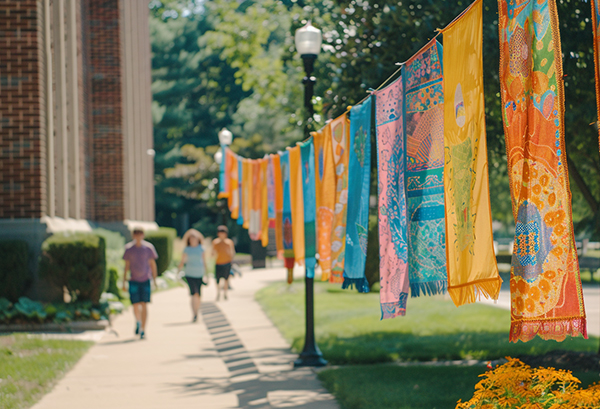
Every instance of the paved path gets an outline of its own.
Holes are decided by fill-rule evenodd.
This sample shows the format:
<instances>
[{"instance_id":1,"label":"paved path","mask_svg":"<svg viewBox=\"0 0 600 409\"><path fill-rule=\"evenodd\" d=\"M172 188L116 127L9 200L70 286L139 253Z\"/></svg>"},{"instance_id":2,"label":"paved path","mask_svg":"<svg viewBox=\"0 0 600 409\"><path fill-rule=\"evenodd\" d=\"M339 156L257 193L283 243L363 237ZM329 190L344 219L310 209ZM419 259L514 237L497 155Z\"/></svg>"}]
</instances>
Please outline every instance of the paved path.
<instances>
[{"instance_id":1,"label":"paved path","mask_svg":"<svg viewBox=\"0 0 600 409\"><path fill-rule=\"evenodd\" d=\"M584 304L586 311L588 330L588 335L600 336L600 287L596 284L587 284L583 286L584 298ZM482 299L481 303L493 305L502 308L510 310L510 290L508 280L502 283L502 287L499 298L497 302L490 300Z\"/></svg>"},{"instance_id":2,"label":"paved path","mask_svg":"<svg viewBox=\"0 0 600 409\"><path fill-rule=\"evenodd\" d=\"M246 271L241 279L236 277L232 284L235 290L230 293L229 301L215 302L216 289L214 281L204 288L202 313L198 323L192 324L187 289L179 288L156 294L150 307L146 341L140 341L133 334L134 321L130 310L115 320L114 327L119 336L107 333L78 363L33 409L125 408L129 409L178 408L210 409L231 408L259 408L332 409L339 408L333 397L324 390L310 369L293 370L291 364L295 357L290 351L288 345L254 299L254 293L263 286L286 277L283 269Z\"/></svg>"}]
</instances>

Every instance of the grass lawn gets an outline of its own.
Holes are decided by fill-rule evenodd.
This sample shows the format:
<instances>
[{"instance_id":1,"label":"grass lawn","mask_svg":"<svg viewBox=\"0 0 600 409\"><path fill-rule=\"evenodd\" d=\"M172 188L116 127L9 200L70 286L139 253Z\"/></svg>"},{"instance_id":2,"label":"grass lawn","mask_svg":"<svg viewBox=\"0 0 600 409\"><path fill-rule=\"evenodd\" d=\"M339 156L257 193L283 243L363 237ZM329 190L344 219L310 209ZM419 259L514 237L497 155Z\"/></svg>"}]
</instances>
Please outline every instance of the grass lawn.
<instances>
[{"instance_id":1,"label":"grass lawn","mask_svg":"<svg viewBox=\"0 0 600 409\"><path fill-rule=\"evenodd\" d=\"M485 368L481 366L441 366L437 367L423 366L400 367L393 365L363 365L324 370L318 374L319 378L330 392L335 395L343 409L415 409L419 408L428 409L441 409L454 408L459 399L465 401L471 398L474 392L474 386L479 380L479 375L485 372ZM587 387L592 383L598 381L598 374L587 372L577 372L573 374L582 381L581 387Z\"/></svg>"},{"instance_id":2,"label":"grass lawn","mask_svg":"<svg viewBox=\"0 0 600 409\"><path fill-rule=\"evenodd\" d=\"M556 349L587 351L598 351L598 339L592 337L588 340L567 338L564 342L546 341L537 338L529 342L509 343L510 313L506 310L482 304L473 304L456 308L450 299L443 296L412 298L408 300L407 316L388 320L380 320L379 293L360 294L353 290L341 290L339 285L317 282L315 286L315 329L319 347L328 361L333 364L369 364L396 361L421 361L467 359L471 358L486 360L529 354L540 354ZM304 342L304 281L295 281L290 289L285 283L274 284L261 290L256 297L266 312L296 352L300 352Z\"/></svg>"},{"instance_id":3,"label":"grass lawn","mask_svg":"<svg viewBox=\"0 0 600 409\"><path fill-rule=\"evenodd\" d=\"M92 342L59 340L44 340L39 337L25 334L17 334L13 335L0 335L0 408L7 409L28 408L51 388L56 381L60 378L77 362L92 344Z\"/></svg>"}]
</instances>

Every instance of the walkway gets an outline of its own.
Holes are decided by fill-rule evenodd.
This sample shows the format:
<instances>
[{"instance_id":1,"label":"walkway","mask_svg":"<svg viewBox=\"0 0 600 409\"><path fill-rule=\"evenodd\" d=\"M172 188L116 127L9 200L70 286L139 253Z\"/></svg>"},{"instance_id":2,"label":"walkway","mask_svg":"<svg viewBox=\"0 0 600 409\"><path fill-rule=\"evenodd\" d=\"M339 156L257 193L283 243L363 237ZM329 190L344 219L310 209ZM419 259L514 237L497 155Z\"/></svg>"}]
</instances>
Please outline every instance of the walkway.
<instances>
[{"instance_id":1,"label":"walkway","mask_svg":"<svg viewBox=\"0 0 600 409\"><path fill-rule=\"evenodd\" d=\"M109 408L115 409L194 408L216 409L225 408L257 408L334 409L339 407L333 397L324 390L310 369L292 370L291 362L295 359L288 345L254 299L254 293L265 285L285 277L283 269L246 271L242 278L235 278L229 300L215 303L216 289L213 281L204 288L202 313L198 323L191 324L187 289L179 288L155 294L150 309L147 339L141 342L133 334L134 321L130 310L119 317L113 325L119 336L107 333L80 361L34 409Z\"/></svg>"}]
</instances>

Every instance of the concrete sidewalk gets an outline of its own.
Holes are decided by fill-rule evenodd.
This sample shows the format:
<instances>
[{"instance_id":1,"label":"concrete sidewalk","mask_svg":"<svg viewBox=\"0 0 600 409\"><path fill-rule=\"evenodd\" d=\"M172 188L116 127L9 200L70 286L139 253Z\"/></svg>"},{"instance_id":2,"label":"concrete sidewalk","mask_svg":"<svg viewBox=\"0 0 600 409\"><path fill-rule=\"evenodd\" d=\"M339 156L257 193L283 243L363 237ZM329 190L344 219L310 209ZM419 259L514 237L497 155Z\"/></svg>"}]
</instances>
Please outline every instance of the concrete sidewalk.
<instances>
[{"instance_id":1,"label":"concrete sidewalk","mask_svg":"<svg viewBox=\"0 0 600 409\"><path fill-rule=\"evenodd\" d=\"M293 370L291 363L297 357L291 353L288 345L254 299L255 292L271 282L285 279L285 269L245 271L243 277L232 280L234 290L230 292L228 301L215 302L216 290L214 279L207 287L203 287L203 308L197 324L192 324L187 288L179 288L155 294L150 308L146 340L141 341L133 335L134 321L131 310L118 317L113 326L120 336L107 333L54 388L36 405L34 409L107 408L115 409L192 408L216 409L225 408L272 408L331 409L338 408L335 398L324 390L310 369Z\"/></svg>"}]
</instances>

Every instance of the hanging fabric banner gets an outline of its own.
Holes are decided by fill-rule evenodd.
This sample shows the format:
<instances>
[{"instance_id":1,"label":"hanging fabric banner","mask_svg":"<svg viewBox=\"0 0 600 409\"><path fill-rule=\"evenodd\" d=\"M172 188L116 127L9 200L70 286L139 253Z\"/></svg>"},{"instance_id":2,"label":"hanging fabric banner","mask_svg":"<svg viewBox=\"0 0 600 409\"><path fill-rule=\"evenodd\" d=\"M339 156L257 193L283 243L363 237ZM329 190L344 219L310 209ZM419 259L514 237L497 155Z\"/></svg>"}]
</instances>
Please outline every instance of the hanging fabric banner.
<instances>
[{"instance_id":1,"label":"hanging fabric banner","mask_svg":"<svg viewBox=\"0 0 600 409\"><path fill-rule=\"evenodd\" d=\"M271 154L270 156L273 167L275 215L275 231L276 245L278 258L283 259L284 257L283 224L283 186L281 165L280 160L280 156L276 154Z\"/></svg>"},{"instance_id":2,"label":"hanging fabric banner","mask_svg":"<svg viewBox=\"0 0 600 409\"><path fill-rule=\"evenodd\" d=\"M268 229L269 231L268 192L268 164L269 162L267 158L265 158L260 160L261 186L262 191L261 204L261 243L263 247L267 247L269 240Z\"/></svg>"},{"instance_id":3,"label":"hanging fabric banner","mask_svg":"<svg viewBox=\"0 0 600 409\"><path fill-rule=\"evenodd\" d=\"M245 202L243 185L244 183L244 163L242 158L238 156L237 160L238 178L238 191L239 201L237 223L238 225L243 226L244 224L244 204Z\"/></svg>"},{"instance_id":4,"label":"hanging fabric banner","mask_svg":"<svg viewBox=\"0 0 600 409\"><path fill-rule=\"evenodd\" d=\"M237 219L239 216L239 181L238 179L239 175L238 166L239 162L237 156L230 149L226 149L226 154L229 159L228 164L228 168L226 172L226 179L228 179L228 207L231 214L231 219Z\"/></svg>"},{"instance_id":5,"label":"hanging fabric banner","mask_svg":"<svg viewBox=\"0 0 600 409\"><path fill-rule=\"evenodd\" d=\"M408 224L409 268L409 278L412 296L417 297L423 294L433 295L446 292L447 286L445 231L444 183L443 177L444 165L444 107L442 76L442 46L434 39L420 52L411 58L403 67L405 98L406 166L406 185Z\"/></svg>"},{"instance_id":6,"label":"hanging fabric banner","mask_svg":"<svg viewBox=\"0 0 600 409\"><path fill-rule=\"evenodd\" d=\"M315 167L313 139L311 138L307 141L300 144L301 156L302 179L304 212L304 228L305 250L305 256L306 274L308 278L314 278L314 272L316 264L315 253L316 255L316 229L315 225L316 213Z\"/></svg>"},{"instance_id":7,"label":"hanging fabric banner","mask_svg":"<svg viewBox=\"0 0 600 409\"><path fill-rule=\"evenodd\" d=\"M376 124L378 172L378 197L379 213L378 217L379 231L380 263L380 301L382 314L381 319L392 318L405 315L409 289L408 265L407 225L404 165L406 159L405 148L405 138L403 122L403 80L401 76L396 81L385 88L375 92L376 108Z\"/></svg>"},{"instance_id":8,"label":"hanging fabric banner","mask_svg":"<svg viewBox=\"0 0 600 409\"><path fill-rule=\"evenodd\" d=\"M268 216L268 228L275 228L275 221L276 217L275 210L275 192L274 169L273 164L272 155L268 155L266 159L267 159L267 194Z\"/></svg>"},{"instance_id":9,"label":"hanging fabric banner","mask_svg":"<svg viewBox=\"0 0 600 409\"><path fill-rule=\"evenodd\" d=\"M288 150L280 154L280 158L283 193L282 195L283 201L282 221L283 233L284 261L285 266L288 270L288 283L291 283L291 278L290 274L293 269L295 260L294 252L292 214L292 203L290 185L291 174L290 173L290 155Z\"/></svg>"},{"instance_id":10,"label":"hanging fabric banner","mask_svg":"<svg viewBox=\"0 0 600 409\"><path fill-rule=\"evenodd\" d=\"M594 47L595 76L596 97L597 107L597 125L599 137L599 144L600 142L600 4L598 0L591 0L592 8L592 15Z\"/></svg>"},{"instance_id":11,"label":"hanging fabric banner","mask_svg":"<svg viewBox=\"0 0 600 409\"><path fill-rule=\"evenodd\" d=\"M350 112L350 134L348 180L348 203L346 237L345 263L343 289L355 286L359 292L369 292L369 284L365 276L365 265L366 261L369 221L370 178L371 168L371 99L370 96L365 102L352 108Z\"/></svg>"},{"instance_id":12,"label":"hanging fabric banner","mask_svg":"<svg viewBox=\"0 0 600 409\"><path fill-rule=\"evenodd\" d=\"M222 144L220 148L221 156L221 162L219 165L219 190L218 197L219 199L228 197L229 187L229 180L226 176L228 165L228 160L229 156L227 154L227 148Z\"/></svg>"},{"instance_id":13,"label":"hanging fabric banner","mask_svg":"<svg viewBox=\"0 0 600 409\"><path fill-rule=\"evenodd\" d=\"M244 159L243 164L243 205L243 228L249 229L250 225L250 219L251 209L253 201L252 196L252 170L251 161L247 159Z\"/></svg>"},{"instance_id":14,"label":"hanging fabric banner","mask_svg":"<svg viewBox=\"0 0 600 409\"><path fill-rule=\"evenodd\" d=\"M304 265L305 253L304 217L304 211L301 160L301 156L300 145L291 148L287 148L289 153L290 173L290 193L291 201L294 250L295 261L300 265Z\"/></svg>"},{"instance_id":15,"label":"hanging fabric banner","mask_svg":"<svg viewBox=\"0 0 600 409\"><path fill-rule=\"evenodd\" d=\"M503 0L499 0L500 76L503 115L513 209L516 224L510 283L511 293L511 341L529 341L537 335L544 339L564 340L566 336L587 336L586 322L577 255L573 233L570 193L564 136L564 90L558 18L555 1L541 0L522 1L517 4Z\"/></svg>"},{"instance_id":16,"label":"hanging fabric banner","mask_svg":"<svg viewBox=\"0 0 600 409\"><path fill-rule=\"evenodd\" d=\"M312 133L314 145L316 172L315 182L316 188L317 220L317 249L322 275L321 277L322 281L328 281L331 275L331 241L335 202L335 169L332 149L331 128L331 123L328 123L321 131Z\"/></svg>"},{"instance_id":17,"label":"hanging fabric banner","mask_svg":"<svg viewBox=\"0 0 600 409\"><path fill-rule=\"evenodd\" d=\"M493 246L489 189L483 84L482 44L482 0L476 0L461 17L443 30L444 52L443 58L444 76L444 134L445 160L444 177L447 231L446 236L448 276L448 291L456 306L475 302L477 293L497 300L502 281L499 275Z\"/></svg>"},{"instance_id":18,"label":"hanging fabric banner","mask_svg":"<svg viewBox=\"0 0 600 409\"><path fill-rule=\"evenodd\" d=\"M332 265L330 278L330 282L335 283L343 283L343 276L345 256L348 193L349 133L349 122L347 112L342 115L331 122L332 148L335 171L335 195L334 218L332 229L331 250L331 260Z\"/></svg>"},{"instance_id":19,"label":"hanging fabric banner","mask_svg":"<svg viewBox=\"0 0 600 409\"><path fill-rule=\"evenodd\" d=\"M251 160L252 176L251 178L252 182L250 189L252 199L251 202L252 203L250 217L249 233L251 240L261 240L262 232L261 222L262 220L262 190L261 169L260 160Z\"/></svg>"}]
</instances>

